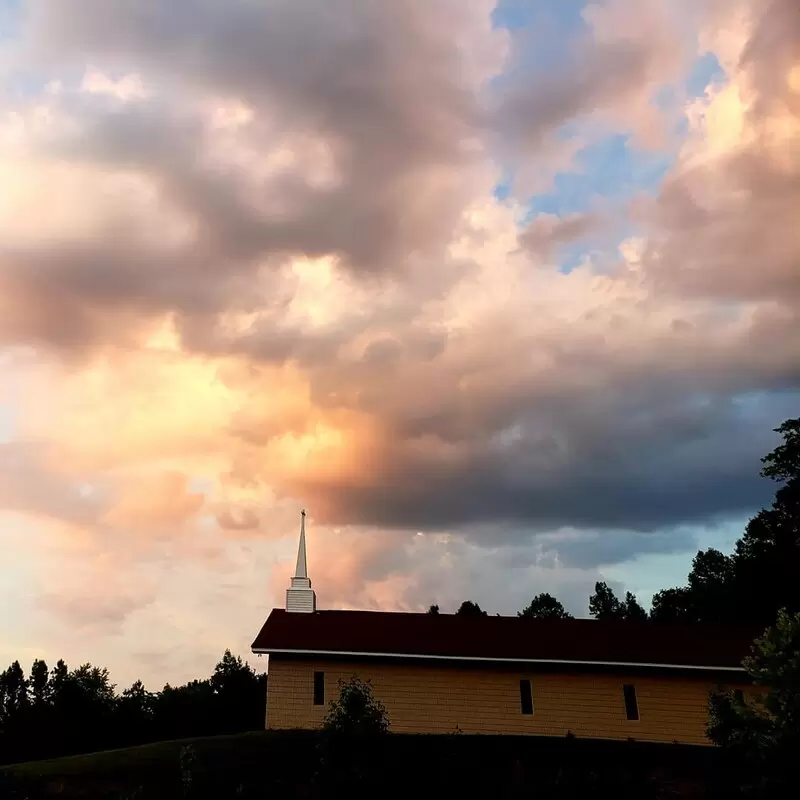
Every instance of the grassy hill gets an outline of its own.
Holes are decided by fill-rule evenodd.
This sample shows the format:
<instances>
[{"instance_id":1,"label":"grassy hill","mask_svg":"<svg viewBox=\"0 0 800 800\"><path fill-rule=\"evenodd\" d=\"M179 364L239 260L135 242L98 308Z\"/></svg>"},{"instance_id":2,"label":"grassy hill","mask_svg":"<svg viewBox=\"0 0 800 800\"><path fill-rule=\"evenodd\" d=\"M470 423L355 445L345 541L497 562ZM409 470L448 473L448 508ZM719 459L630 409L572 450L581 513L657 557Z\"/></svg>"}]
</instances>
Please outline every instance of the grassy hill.
<instances>
[{"instance_id":1,"label":"grassy hill","mask_svg":"<svg viewBox=\"0 0 800 800\"><path fill-rule=\"evenodd\" d=\"M344 743L331 748L318 735L298 732L254 732L245 734L178 740L0 768L0 800L34 800L40 798L127 800L258 798L331 798L340 797L421 798L447 796L493 798L535 797L539 800L609 796L619 800L646 800L665 797L707 798L720 796L710 789L720 784L719 752L711 748L512 736L390 736L385 739Z\"/></svg>"},{"instance_id":2,"label":"grassy hill","mask_svg":"<svg viewBox=\"0 0 800 800\"><path fill-rule=\"evenodd\" d=\"M205 796L214 790L218 797L255 796L254 789L268 785L272 789L294 778L294 767L310 770L315 748L307 735L280 735L267 732L252 732L242 734L160 742L122 749L0 767L0 798L4 799L14 790L19 797L144 798L177 798L192 794Z\"/></svg>"}]
</instances>

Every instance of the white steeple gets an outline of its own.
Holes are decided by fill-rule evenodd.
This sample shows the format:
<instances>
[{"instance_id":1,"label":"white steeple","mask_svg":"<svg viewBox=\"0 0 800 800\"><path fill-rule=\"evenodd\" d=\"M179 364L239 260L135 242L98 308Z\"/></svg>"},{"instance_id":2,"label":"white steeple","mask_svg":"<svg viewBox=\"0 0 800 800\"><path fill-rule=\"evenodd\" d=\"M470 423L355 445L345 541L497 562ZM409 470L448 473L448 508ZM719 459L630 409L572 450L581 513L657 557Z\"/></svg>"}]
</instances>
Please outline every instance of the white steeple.
<instances>
[{"instance_id":1,"label":"white steeple","mask_svg":"<svg viewBox=\"0 0 800 800\"><path fill-rule=\"evenodd\" d=\"M306 513L304 509L301 513L301 525L299 545L294 578L307 578L307 562L306 549L305 526L305 517Z\"/></svg>"},{"instance_id":2,"label":"white steeple","mask_svg":"<svg viewBox=\"0 0 800 800\"><path fill-rule=\"evenodd\" d=\"M286 611L296 613L313 613L316 609L316 599L315 594L311 587L311 582L308 577L306 552L305 519L306 513L304 509L301 513L301 528L295 574L291 579L291 585L286 591Z\"/></svg>"}]
</instances>

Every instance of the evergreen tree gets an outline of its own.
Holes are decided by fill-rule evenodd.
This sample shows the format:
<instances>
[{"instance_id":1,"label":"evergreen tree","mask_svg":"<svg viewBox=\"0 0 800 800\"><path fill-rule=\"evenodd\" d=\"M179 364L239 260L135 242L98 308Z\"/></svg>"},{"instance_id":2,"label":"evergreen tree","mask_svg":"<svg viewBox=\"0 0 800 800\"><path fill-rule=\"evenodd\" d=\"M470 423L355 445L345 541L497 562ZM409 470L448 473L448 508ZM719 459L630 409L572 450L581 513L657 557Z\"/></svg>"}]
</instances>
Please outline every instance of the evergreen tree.
<instances>
[{"instance_id":1,"label":"evergreen tree","mask_svg":"<svg viewBox=\"0 0 800 800\"><path fill-rule=\"evenodd\" d=\"M19 661L15 660L3 674L5 709L5 716L9 725L15 725L29 709L30 701L28 694L28 682Z\"/></svg>"},{"instance_id":2,"label":"evergreen tree","mask_svg":"<svg viewBox=\"0 0 800 800\"><path fill-rule=\"evenodd\" d=\"M49 674L47 665L43 660L37 659L32 664L29 682L30 692L34 706L40 707L44 705L48 699L48 694Z\"/></svg>"}]
</instances>

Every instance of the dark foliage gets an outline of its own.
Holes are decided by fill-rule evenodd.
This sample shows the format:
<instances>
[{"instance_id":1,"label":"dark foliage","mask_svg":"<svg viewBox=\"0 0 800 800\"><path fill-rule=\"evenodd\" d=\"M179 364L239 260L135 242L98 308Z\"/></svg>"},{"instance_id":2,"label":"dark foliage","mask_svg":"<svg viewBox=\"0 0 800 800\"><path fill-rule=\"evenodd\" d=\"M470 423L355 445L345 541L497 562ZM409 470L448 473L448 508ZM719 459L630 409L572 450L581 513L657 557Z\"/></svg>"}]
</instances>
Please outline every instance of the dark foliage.
<instances>
[{"instance_id":1,"label":"dark foliage","mask_svg":"<svg viewBox=\"0 0 800 800\"><path fill-rule=\"evenodd\" d=\"M389 729L389 719L384 705L374 697L370 680L364 681L355 676L347 680L339 680L339 697L331 703L323 724L323 731L332 735L354 737L376 736L387 733Z\"/></svg>"},{"instance_id":2,"label":"dark foliage","mask_svg":"<svg viewBox=\"0 0 800 800\"><path fill-rule=\"evenodd\" d=\"M628 591L626 595L624 603L625 613L625 619L632 620L638 620L643 621L648 619L648 613L638 601L635 595Z\"/></svg>"},{"instance_id":3,"label":"dark foliage","mask_svg":"<svg viewBox=\"0 0 800 800\"><path fill-rule=\"evenodd\" d=\"M380 796L385 782L382 773L385 756L384 745L389 729L389 718L384 705L373 695L371 683L354 676L347 680L339 680L339 697L331 702L323 726L318 746L317 767L314 781L322 796L334 796L365 797Z\"/></svg>"},{"instance_id":4,"label":"dark foliage","mask_svg":"<svg viewBox=\"0 0 800 800\"><path fill-rule=\"evenodd\" d=\"M595 593L589 598L589 609L590 615L598 619L624 619L624 605L616 596L611 588L604 582L597 582L595 585Z\"/></svg>"},{"instance_id":5,"label":"dark foliage","mask_svg":"<svg viewBox=\"0 0 800 800\"><path fill-rule=\"evenodd\" d=\"M81 753L167 739L262 729L267 676L258 674L227 650L210 678L177 687L166 686L158 693L150 693L139 680L118 694L106 668L85 664L71 670L60 660L50 672L43 660L35 660L27 677L17 661L0 674L0 763L9 763Z\"/></svg>"},{"instance_id":6,"label":"dark foliage","mask_svg":"<svg viewBox=\"0 0 800 800\"><path fill-rule=\"evenodd\" d=\"M468 600L464 601L456 612L457 615L468 616L487 616L487 612L481 609L477 603Z\"/></svg>"},{"instance_id":7,"label":"dark foliage","mask_svg":"<svg viewBox=\"0 0 800 800\"><path fill-rule=\"evenodd\" d=\"M535 596L527 607L518 613L518 617L535 618L546 618L569 619L573 616L567 612L561 602L548 593L541 593Z\"/></svg>"},{"instance_id":8,"label":"dark foliage","mask_svg":"<svg viewBox=\"0 0 800 800\"><path fill-rule=\"evenodd\" d=\"M589 610L591 615L597 619L606 620L611 619L644 620L648 618L647 612L641 605L634 594L627 592L624 600L620 600L605 582L597 582L595 586L595 593L589 598Z\"/></svg>"},{"instance_id":9,"label":"dark foliage","mask_svg":"<svg viewBox=\"0 0 800 800\"><path fill-rule=\"evenodd\" d=\"M344 769L320 769L320 753L328 754L323 733L301 732L261 732L186 741L169 742L14 768L4 780L0 774L0 798L58 797L62 800L97 798L164 800L250 798L409 798L536 798L540 800L582 800L607 797L616 800L655 800L659 798L727 798L723 755L718 749L628 742L599 742L576 737L446 736L389 735L365 738L351 748L354 760ZM359 765L361 773L349 770L351 763Z\"/></svg>"},{"instance_id":10,"label":"dark foliage","mask_svg":"<svg viewBox=\"0 0 800 800\"><path fill-rule=\"evenodd\" d=\"M745 660L744 665L757 691L750 697L721 688L711 694L708 737L729 754L741 776L741 783L751 797L778 798L789 797L800 781L800 641L800 615L781 611L776 622L755 644L752 656Z\"/></svg>"},{"instance_id":11,"label":"dark foliage","mask_svg":"<svg viewBox=\"0 0 800 800\"><path fill-rule=\"evenodd\" d=\"M783 442L763 459L762 476L782 483L770 508L761 510L749 522L742 537L737 541L731 556L713 549L697 552L685 586L664 590L654 595L651 618L657 621L681 620L698 622L772 624L780 608L793 612L800 611L800 515L800 418L787 420L775 431L783 436Z\"/></svg>"},{"instance_id":12,"label":"dark foliage","mask_svg":"<svg viewBox=\"0 0 800 800\"><path fill-rule=\"evenodd\" d=\"M630 591L621 600L605 582L596 582L594 594L589 598L589 614L597 619L650 620L658 622L691 622L769 625L780 610L800 611L800 466L800 418L787 420L775 430L784 441L762 459L763 467L761 475L781 483L771 507L760 511L749 522L742 537L736 542L733 554L727 555L713 548L700 551L694 557L686 586L664 589L653 596L650 614ZM547 593L540 593L517 616L539 618L569 618L559 600ZM456 613L463 615L486 615L475 602L465 601ZM428 613L438 613L438 606L431 606Z\"/></svg>"}]
</instances>

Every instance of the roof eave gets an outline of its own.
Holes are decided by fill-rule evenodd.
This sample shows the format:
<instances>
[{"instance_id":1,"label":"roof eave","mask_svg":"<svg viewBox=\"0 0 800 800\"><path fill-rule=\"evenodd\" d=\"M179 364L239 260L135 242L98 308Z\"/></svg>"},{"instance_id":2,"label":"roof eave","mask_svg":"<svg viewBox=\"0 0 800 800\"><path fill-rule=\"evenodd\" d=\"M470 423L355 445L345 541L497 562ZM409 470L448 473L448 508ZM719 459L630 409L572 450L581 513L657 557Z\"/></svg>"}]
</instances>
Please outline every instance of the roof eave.
<instances>
[{"instance_id":1,"label":"roof eave","mask_svg":"<svg viewBox=\"0 0 800 800\"><path fill-rule=\"evenodd\" d=\"M545 665L562 666L594 666L608 668L654 669L665 670L745 673L744 667L737 666L702 665L594 660L545 659L517 657L495 657L460 655L444 655L336 650L323 650L255 647L255 642L251 652L256 654L298 655L320 657L345 657L420 660L437 660L466 662Z\"/></svg>"}]
</instances>

